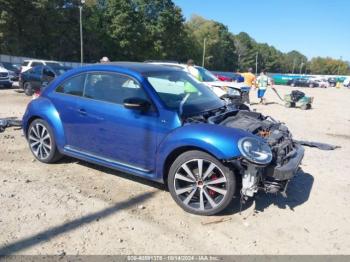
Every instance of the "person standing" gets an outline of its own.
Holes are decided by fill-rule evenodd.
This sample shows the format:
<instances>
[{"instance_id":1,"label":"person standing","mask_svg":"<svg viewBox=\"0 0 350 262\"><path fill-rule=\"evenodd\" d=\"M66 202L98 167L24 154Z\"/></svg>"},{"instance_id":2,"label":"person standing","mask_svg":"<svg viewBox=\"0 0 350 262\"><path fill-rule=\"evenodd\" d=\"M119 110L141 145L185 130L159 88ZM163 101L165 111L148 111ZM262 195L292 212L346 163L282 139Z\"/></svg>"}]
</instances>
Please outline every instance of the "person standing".
<instances>
[{"instance_id":1,"label":"person standing","mask_svg":"<svg viewBox=\"0 0 350 262\"><path fill-rule=\"evenodd\" d=\"M195 67L194 60L190 59L187 61L187 65L186 69L188 73L189 73L198 80L201 81L202 81L202 78L198 69Z\"/></svg>"},{"instance_id":2,"label":"person standing","mask_svg":"<svg viewBox=\"0 0 350 262\"><path fill-rule=\"evenodd\" d=\"M255 84L256 77L255 76L252 72L254 71L252 70L254 69L250 68L249 67L248 72L246 72L241 74L244 78L245 85L248 87L252 88Z\"/></svg>"},{"instance_id":3,"label":"person standing","mask_svg":"<svg viewBox=\"0 0 350 262\"><path fill-rule=\"evenodd\" d=\"M266 70L263 70L260 75L256 80L256 85L258 89L258 98L260 99L260 103L265 104L265 98L264 98L266 90L269 84L271 83L269 78L266 73Z\"/></svg>"},{"instance_id":4,"label":"person standing","mask_svg":"<svg viewBox=\"0 0 350 262\"><path fill-rule=\"evenodd\" d=\"M249 67L248 72L242 73L241 75L244 79L244 81L245 87L243 91L244 93L245 103L246 101L249 105L250 103L249 95L251 88L255 86L256 77L255 76L252 72L253 72L253 69Z\"/></svg>"},{"instance_id":5,"label":"person standing","mask_svg":"<svg viewBox=\"0 0 350 262\"><path fill-rule=\"evenodd\" d=\"M100 63L109 63L110 61L108 57L105 56L100 59Z\"/></svg>"}]
</instances>

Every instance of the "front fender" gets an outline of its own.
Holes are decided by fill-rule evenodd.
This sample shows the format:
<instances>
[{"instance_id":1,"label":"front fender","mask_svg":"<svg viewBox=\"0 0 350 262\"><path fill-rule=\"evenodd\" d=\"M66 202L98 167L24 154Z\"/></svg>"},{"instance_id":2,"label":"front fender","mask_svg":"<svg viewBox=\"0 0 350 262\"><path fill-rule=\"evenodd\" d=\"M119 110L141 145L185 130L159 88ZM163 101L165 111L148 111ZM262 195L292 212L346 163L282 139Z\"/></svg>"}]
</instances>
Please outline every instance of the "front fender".
<instances>
[{"instance_id":1,"label":"front fender","mask_svg":"<svg viewBox=\"0 0 350 262\"><path fill-rule=\"evenodd\" d=\"M63 126L59 114L54 106L50 100L44 97L39 97L28 104L27 108L22 120L22 127L26 138L28 130L31 120L35 118L40 118L46 121L52 128L57 146L60 150L64 147L65 143L65 138Z\"/></svg>"},{"instance_id":2,"label":"front fender","mask_svg":"<svg viewBox=\"0 0 350 262\"><path fill-rule=\"evenodd\" d=\"M187 147L193 147L208 152L220 160L227 160L241 156L238 146L238 142L241 138L254 135L243 130L216 125L208 124L191 124L176 129L167 136L161 143L158 148L157 159L157 178L162 179L166 167L165 164L168 157L171 153L180 148Z\"/></svg>"}]
</instances>

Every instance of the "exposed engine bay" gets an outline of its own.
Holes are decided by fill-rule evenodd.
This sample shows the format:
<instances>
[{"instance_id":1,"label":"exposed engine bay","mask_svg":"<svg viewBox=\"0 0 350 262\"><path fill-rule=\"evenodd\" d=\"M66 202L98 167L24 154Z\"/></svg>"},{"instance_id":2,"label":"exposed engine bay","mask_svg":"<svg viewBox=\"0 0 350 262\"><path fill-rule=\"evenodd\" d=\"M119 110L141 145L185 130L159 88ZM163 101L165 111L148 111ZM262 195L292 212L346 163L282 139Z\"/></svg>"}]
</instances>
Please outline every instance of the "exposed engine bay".
<instances>
[{"instance_id":1,"label":"exposed engine bay","mask_svg":"<svg viewBox=\"0 0 350 262\"><path fill-rule=\"evenodd\" d=\"M304 154L304 148L293 140L292 135L284 124L275 120L271 117L265 116L259 113L246 110L241 110L231 107L227 107L221 110L217 110L213 112L207 112L201 115L192 117L186 119L184 123L206 123L226 126L227 127L241 129L249 132L264 139L270 147L273 156L271 162L267 165L258 165L250 162L245 159L235 159L229 162L234 166L236 172L240 172L242 179L242 184L241 195L244 197L251 197L260 189L270 193L275 193L280 192L286 197L285 193L288 182L295 174L302 159Z\"/></svg>"}]
</instances>

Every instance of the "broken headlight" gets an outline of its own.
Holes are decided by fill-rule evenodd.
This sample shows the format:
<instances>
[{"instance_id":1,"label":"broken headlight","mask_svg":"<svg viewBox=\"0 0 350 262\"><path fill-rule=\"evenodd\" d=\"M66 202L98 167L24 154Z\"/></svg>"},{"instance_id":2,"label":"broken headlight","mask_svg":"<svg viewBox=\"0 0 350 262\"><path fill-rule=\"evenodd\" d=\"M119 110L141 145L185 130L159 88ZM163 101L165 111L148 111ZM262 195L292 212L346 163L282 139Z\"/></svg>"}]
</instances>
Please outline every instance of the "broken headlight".
<instances>
[{"instance_id":1,"label":"broken headlight","mask_svg":"<svg viewBox=\"0 0 350 262\"><path fill-rule=\"evenodd\" d=\"M271 162L272 158L272 153L269 145L265 143L264 142L252 137L245 137L241 139L240 139L238 143L238 147L242 155L249 161L253 163L261 165L265 165Z\"/></svg>"}]
</instances>

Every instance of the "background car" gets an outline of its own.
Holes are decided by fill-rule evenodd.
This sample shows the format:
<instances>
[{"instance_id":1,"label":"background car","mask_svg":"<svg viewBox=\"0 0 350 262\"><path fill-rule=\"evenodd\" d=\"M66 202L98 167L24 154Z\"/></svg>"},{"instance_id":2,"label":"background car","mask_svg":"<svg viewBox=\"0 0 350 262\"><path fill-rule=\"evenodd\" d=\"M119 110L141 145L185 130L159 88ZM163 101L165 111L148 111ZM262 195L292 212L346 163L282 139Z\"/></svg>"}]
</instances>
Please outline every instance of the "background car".
<instances>
[{"instance_id":1,"label":"background car","mask_svg":"<svg viewBox=\"0 0 350 262\"><path fill-rule=\"evenodd\" d=\"M23 89L26 95L30 96L34 94L34 92L39 91L46 86L56 77L62 74L71 69L71 67L60 66L59 64L53 64L50 66L44 66L42 65L36 66L20 74L19 87Z\"/></svg>"},{"instance_id":2,"label":"background car","mask_svg":"<svg viewBox=\"0 0 350 262\"><path fill-rule=\"evenodd\" d=\"M319 87L323 88L327 88L330 87L330 84L327 79L323 78L314 78L311 80L317 83ZM310 82L310 79L309 80Z\"/></svg>"},{"instance_id":3,"label":"background car","mask_svg":"<svg viewBox=\"0 0 350 262\"><path fill-rule=\"evenodd\" d=\"M18 81L19 79L20 68L20 64L18 64L7 62L0 62L0 67L2 67L8 70L10 77L11 80L14 81Z\"/></svg>"},{"instance_id":4,"label":"background car","mask_svg":"<svg viewBox=\"0 0 350 262\"><path fill-rule=\"evenodd\" d=\"M227 95L230 88L231 89L241 89L241 86L234 82L230 82L220 81L213 73L208 70L204 68L199 66L195 66L199 73L202 81L209 87L210 87L215 94L219 97L223 97ZM152 62L151 64L161 65L170 67L180 69L187 72L187 65L185 64L176 63L162 62Z\"/></svg>"},{"instance_id":5,"label":"background car","mask_svg":"<svg viewBox=\"0 0 350 262\"><path fill-rule=\"evenodd\" d=\"M23 73L36 66L41 66L45 65L52 66L62 66L62 64L58 62L54 61L40 60L24 60L21 66L20 71L22 73Z\"/></svg>"},{"instance_id":6,"label":"background car","mask_svg":"<svg viewBox=\"0 0 350 262\"><path fill-rule=\"evenodd\" d=\"M219 80L224 81L236 81L237 79L240 75L235 73L227 72L215 71L211 71Z\"/></svg>"},{"instance_id":7,"label":"background car","mask_svg":"<svg viewBox=\"0 0 350 262\"><path fill-rule=\"evenodd\" d=\"M296 78L287 81L287 85L289 85L293 87L311 87L309 88L319 87L319 83L315 82L316 81L311 80L308 78Z\"/></svg>"},{"instance_id":8,"label":"background car","mask_svg":"<svg viewBox=\"0 0 350 262\"><path fill-rule=\"evenodd\" d=\"M2 67L0 67L0 87L11 88L13 83L12 82L10 78L10 76L8 70Z\"/></svg>"},{"instance_id":9,"label":"background car","mask_svg":"<svg viewBox=\"0 0 350 262\"><path fill-rule=\"evenodd\" d=\"M328 81L330 85L330 87L335 87L337 83L337 79L335 77L331 77L327 79L329 80Z\"/></svg>"},{"instance_id":10,"label":"background car","mask_svg":"<svg viewBox=\"0 0 350 262\"><path fill-rule=\"evenodd\" d=\"M346 77L344 81L343 82L343 86L346 87L350 87L350 77Z\"/></svg>"}]
</instances>

